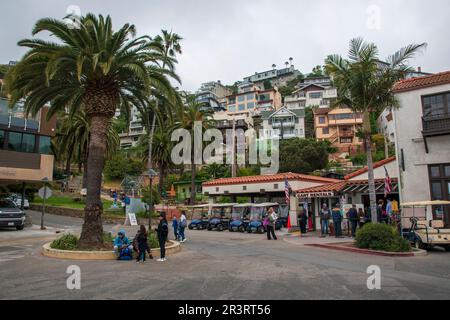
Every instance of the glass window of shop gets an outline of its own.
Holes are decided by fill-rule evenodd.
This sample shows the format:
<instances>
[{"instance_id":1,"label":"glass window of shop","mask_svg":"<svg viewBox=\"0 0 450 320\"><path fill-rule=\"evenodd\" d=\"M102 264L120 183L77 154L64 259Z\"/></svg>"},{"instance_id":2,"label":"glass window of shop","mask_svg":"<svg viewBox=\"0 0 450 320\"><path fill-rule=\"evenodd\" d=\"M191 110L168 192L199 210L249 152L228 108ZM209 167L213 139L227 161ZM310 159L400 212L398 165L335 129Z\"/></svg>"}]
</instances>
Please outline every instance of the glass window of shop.
<instances>
[{"instance_id":1,"label":"glass window of shop","mask_svg":"<svg viewBox=\"0 0 450 320\"><path fill-rule=\"evenodd\" d=\"M39 139L39 153L42 154L48 154L48 155L52 154L51 149L51 141L50 137L44 136L40 136Z\"/></svg>"}]
</instances>

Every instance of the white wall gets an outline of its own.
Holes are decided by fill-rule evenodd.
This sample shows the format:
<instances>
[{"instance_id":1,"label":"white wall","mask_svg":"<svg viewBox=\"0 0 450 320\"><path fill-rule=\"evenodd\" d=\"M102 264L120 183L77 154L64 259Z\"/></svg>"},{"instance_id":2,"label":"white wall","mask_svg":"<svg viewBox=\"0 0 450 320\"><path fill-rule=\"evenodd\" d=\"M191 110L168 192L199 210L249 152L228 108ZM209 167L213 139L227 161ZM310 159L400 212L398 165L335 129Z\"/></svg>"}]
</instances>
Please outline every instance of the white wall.
<instances>
[{"instance_id":1,"label":"white wall","mask_svg":"<svg viewBox=\"0 0 450 320\"><path fill-rule=\"evenodd\" d=\"M396 146L399 166L401 163L401 150L403 150L404 158L405 172L399 168L401 183L400 187L401 191L400 195L402 203L416 201L426 201L431 199L429 183L428 166L430 164L450 163L450 135L427 138L430 153L426 153L425 146L421 131L422 129L422 111L421 96L443 92L450 91L450 84L396 94L401 106L400 109L394 111Z\"/></svg>"}]
</instances>

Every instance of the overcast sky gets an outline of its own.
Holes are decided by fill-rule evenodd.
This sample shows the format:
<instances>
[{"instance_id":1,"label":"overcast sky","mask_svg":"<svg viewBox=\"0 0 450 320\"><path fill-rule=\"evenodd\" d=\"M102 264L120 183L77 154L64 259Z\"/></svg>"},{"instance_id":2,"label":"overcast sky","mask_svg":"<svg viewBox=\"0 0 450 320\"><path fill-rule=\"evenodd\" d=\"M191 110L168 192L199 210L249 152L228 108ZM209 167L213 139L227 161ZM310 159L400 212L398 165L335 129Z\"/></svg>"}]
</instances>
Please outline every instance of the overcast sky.
<instances>
[{"instance_id":1,"label":"overcast sky","mask_svg":"<svg viewBox=\"0 0 450 320\"><path fill-rule=\"evenodd\" d=\"M275 62L280 68L289 57L293 57L296 68L307 74L315 65L323 64L324 58L331 52L346 55L349 39L359 36L378 44L382 59L406 44L428 42L428 49L412 62L413 66L421 66L423 71L436 72L450 70L450 0L316 0L312 1L298 0L135 0L119 0L2 0L0 6L0 63L6 63L20 58L24 51L16 45L18 40L31 36L32 27L39 18L46 17L63 18L69 5L77 5L83 14L88 12L110 14L116 27L126 22L135 24L139 34L155 35L162 29L172 30L183 37L183 54L179 59L177 70L183 81L183 89L196 90L202 82L221 79L223 83L232 83L256 72L270 69Z\"/></svg>"}]
</instances>

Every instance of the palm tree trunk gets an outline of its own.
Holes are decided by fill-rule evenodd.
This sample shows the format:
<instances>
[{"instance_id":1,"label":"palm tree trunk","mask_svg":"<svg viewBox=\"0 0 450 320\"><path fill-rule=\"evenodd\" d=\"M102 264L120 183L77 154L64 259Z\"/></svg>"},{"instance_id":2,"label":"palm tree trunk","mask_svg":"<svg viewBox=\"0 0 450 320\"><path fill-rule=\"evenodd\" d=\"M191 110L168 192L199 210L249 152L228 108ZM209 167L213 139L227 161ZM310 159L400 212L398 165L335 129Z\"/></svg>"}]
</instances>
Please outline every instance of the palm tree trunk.
<instances>
[{"instance_id":1,"label":"palm tree trunk","mask_svg":"<svg viewBox=\"0 0 450 320\"><path fill-rule=\"evenodd\" d=\"M87 160L86 158L83 162L83 175L82 184L82 188L87 188L87 179L88 165Z\"/></svg>"},{"instance_id":2,"label":"palm tree trunk","mask_svg":"<svg viewBox=\"0 0 450 320\"><path fill-rule=\"evenodd\" d=\"M374 223L378 223L377 216L376 192L375 187L374 170L373 166L372 147L371 131L370 114L367 110L363 115L364 119L363 127L364 134L364 138L365 148L367 156L368 180L368 185L370 206L371 220Z\"/></svg>"},{"instance_id":3,"label":"palm tree trunk","mask_svg":"<svg viewBox=\"0 0 450 320\"><path fill-rule=\"evenodd\" d=\"M190 205L194 205L195 204L196 196L196 183L195 185L196 177L196 166L194 160L194 151L192 148L191 165L191 188Z\"/></svg>"},{"instance_id":4,"label":"palm tree trunk","mask_svg":"<svg viewBox=\"0 0 450 320\"><path fill-rule=\"evenodd\" d=\"M90 127L94 129L91 133L91 138L89 143L87 165L88 172L86 181L87 183L87 194L85 211L84 222L79 243L79 248L90 248L101 247L103 244L103 237L102 216L103 208L101 200L102 172L104 167L105 161L106 145L105 143L109 117L98 114L93 114L90 118Z\"/></svg>"}]
</instances>

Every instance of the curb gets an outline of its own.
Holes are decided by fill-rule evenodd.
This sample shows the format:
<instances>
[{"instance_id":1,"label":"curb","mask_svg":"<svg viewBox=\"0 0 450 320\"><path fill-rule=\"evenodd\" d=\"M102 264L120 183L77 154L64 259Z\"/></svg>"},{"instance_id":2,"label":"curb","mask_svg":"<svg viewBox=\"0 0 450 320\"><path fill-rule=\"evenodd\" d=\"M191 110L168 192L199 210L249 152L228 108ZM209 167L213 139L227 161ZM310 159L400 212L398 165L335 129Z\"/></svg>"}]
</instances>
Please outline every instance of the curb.
<instances>
[{"instance_id":1,"label":"curb","mask_svg":"<svg viewBox=\"0 0 450 320\"><path fill-rule=\"evenodd\" d=\"M42 254L47 257L52 258L70 260L116 260L117 258L113 251L70 251L64 250L54 249L50 247L51 243L50 242L43 245L42 250ZM175 241L169 240L171 244L168 246L166 246L166 255L172 255L177 253L181 251L181 247L180 243ZM152 248L151 251L153 257L160 257L160 248Z\"/></svg>"},{"instance_id":2,"label":"curb","mask_svg":"<svg viewBox=\"0 0 450 320\"><path fill-rule=\"evenodd\" d=\"M404 253L396 252L391 252L379 251L367 249L362 249L354 247L347 247L339 245L329 244L305 244L305 246L316 247L333 250L350 252L363 254L370 255L384 256L395 257L406 257L423 256L427 256L427 251L423 250L419 250L415 252L408 252Z\"/></svg>"}]
</instances>

